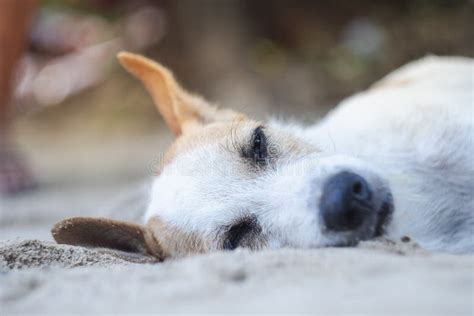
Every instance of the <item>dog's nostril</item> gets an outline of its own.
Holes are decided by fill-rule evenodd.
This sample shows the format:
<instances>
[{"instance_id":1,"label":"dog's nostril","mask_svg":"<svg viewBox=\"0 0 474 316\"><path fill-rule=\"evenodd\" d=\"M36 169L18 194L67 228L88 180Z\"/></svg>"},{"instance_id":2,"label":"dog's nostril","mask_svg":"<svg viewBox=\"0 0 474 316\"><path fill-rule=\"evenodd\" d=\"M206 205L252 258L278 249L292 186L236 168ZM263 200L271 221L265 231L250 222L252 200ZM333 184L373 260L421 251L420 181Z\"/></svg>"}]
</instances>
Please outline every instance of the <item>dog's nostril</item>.
<instances>
[{"instance_id":1,"label":"dog's nostril","mask_svg":"<svg viewBox=\"0 0 474 316\"><path fill-rule=\"evenodd\" d=\"M331 177L325 184L323 188L323 193L320 202L320 208L322 217L325 225L328 229L336 231L345 231L358 229L367 217L371 216L374 211L371 204L371 191L369 186L365 179L355 173L347 172L341 172Z\"/></svg>"},{"instance_id":2,"label":"dog's nostril","mask_svg":"<svg viewBox=\"0 0 474 316\"><path fill-rule=\"evenodd\" d=\"M362 190L362 186L361 182L357 181L353 184L353 188L352 189L354 194L358 195L361 194Z\"/></svg>"},{"instance_id":3,"label":"dog's nostril","mask_svg":"<svg viewBox=\"0 0 474 316\"><path fill-rule=\"evenodd\" d=\"M370 200L372 194L368 184L367 183L363 178L354 174L354 177L352 187L352 197L357 200L364 202L366 202ZM348 179L349 183L350 183L351 179ZM361 179L356 179L359 178Z\"/></svg>"}]
</instances>

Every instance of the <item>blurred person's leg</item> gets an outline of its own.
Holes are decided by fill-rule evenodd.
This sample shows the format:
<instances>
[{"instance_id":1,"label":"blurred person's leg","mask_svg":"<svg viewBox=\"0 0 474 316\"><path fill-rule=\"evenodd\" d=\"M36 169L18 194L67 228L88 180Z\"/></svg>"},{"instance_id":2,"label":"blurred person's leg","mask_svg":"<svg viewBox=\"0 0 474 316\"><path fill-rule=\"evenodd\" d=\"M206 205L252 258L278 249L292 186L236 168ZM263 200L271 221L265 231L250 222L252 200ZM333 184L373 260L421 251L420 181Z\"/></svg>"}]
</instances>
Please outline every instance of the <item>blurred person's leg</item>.
<instances>
[{"instance_id":1,"label":"blurred person's leg","mask_svg":"<svg viewBox=\"0 0 474 316\"><path fill-rule=\"evenodd\" d=\"M33 183L30 173L20 158L17 150L9 139L9 131L11 120L13 113L9 106L12 92L13 77L15 70L17 64L24 51L28 34L30 22L36 8L36 0L0 0L0 193L13 193L31 187Z\"/></svg>"}]
</instances>

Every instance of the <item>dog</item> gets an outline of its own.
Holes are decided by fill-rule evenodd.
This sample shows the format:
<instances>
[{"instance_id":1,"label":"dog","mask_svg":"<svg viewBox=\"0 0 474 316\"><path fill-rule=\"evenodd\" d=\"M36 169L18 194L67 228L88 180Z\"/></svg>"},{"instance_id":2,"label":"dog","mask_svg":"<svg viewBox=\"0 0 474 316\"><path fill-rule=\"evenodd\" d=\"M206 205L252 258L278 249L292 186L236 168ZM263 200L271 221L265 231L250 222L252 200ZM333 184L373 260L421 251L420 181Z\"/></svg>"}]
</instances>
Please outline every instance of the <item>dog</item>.
<instances>
[{"instance_id":1,"label":"dog","mask_svg":"<svg viewBox=\"0 0 474 316\"><path fill-rule=\"evenodd\" d=\"M241 247L255 250L287 247L308 248L354 246L359 242L383 236L393 239L410 238L427 250L461 254L474 252L474 158L474 63L472 59L460 57L427 57L404 66L388 75L368 89L345 100L319 123L308 127L278 121L260 122L232 110L219 108L182 88L167 68L145 57L122 51L117 57L124 68L142 82L168 126L177 138L164 156L163 163L153 183L143 225L101 218L74 218L63 220L54 226L52 233L57 243L108 248L151 255L161 260L197 253L235 249Z\"/></svg>"}]
</instances>

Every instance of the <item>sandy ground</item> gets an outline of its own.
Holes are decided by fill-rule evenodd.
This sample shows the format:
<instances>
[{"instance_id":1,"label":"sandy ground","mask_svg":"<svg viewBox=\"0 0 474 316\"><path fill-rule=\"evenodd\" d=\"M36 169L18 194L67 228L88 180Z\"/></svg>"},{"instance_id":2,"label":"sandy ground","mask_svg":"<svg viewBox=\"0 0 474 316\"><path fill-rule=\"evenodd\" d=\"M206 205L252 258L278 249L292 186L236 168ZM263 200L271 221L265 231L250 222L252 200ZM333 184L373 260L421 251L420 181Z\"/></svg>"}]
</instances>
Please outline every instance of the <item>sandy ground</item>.
<instances>
[{"instance_id":1,"label":"sandy ground","mask_svg":"<svg viewBox=\"0 0 474 316\"><path fill-rule=\"evenodd\" d=\"M146 201L147 184L152 176L153 167L171 137L158 127L145 133L103 132L83 127L80 135L69 134L76 124L84 125L85 120L78 119L76 123L67 121L69 129L58 136L57 130L38 133L39 125L19 122L18 138L28 153L40 183L38 189L27 194L0 199L0 314L55 314L78 313L89 314L158 312L203 313L233 313L238 312L278 314L302 313L384 315L472 315L474 311L474 258L470 256L453 256L427 253L411 243L381 241L365 243L354 249L279 250L254 253L239 251L198 256L158 263L150 263L148 258L135 258L123 254L54 244L49 232L52 225L64 217L81 215L110 216L116 218L137 220Z\"/></svg>"},{"instance_id":2,"label":"sandy ground","mask_svg":"<svg viewBox=\"0 0 474 316\"><path fill-rule=\"evenodd\" d=\"M80 248L65 246L44 246L43 253L50 256L53 248L64 255L57 257L56 265L49 264L41 268L14 270L1 274L1 301L4 313L139 313L143 312L196 313L233 313L237 312L281 314L300 313L398 315L454 315L461 314L470 315L472 311L472 258L466 257L403 254L373 248L381 245L357 249L285 250L255 253L240 251L229 253L218 253L155 264L128 264L111 256Z\"/></svg>"}]
</instances>

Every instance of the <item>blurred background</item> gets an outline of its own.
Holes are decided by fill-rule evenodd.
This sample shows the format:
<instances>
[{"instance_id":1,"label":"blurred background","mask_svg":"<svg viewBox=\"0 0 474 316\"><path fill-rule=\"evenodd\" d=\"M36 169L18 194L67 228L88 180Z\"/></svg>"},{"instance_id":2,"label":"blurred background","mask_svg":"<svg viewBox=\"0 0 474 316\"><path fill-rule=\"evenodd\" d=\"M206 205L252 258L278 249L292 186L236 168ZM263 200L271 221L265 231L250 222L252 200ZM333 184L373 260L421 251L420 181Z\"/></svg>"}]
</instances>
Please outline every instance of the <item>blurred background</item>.
<instances>
[{"instance_id":1,"label":"blurred background","mask_svg":"<svg viewBox=\"0 0 474 316\"><path fill-rule=\"evenodd\" d=\"M172 137L142 86L119 67L114 55L121 50L139 52L155 59L172 69L183 86L217 103L263 119L269 116L290 117L309 123L322 116L342 99L365 88L395 68L428 54L474 56L474 5L472 1L452 0L347 1L339 0L327 1L177 0L0 0L0 15L12 9L11 3L22 4L31 2L27 9L32 15L25 37L25 47L16 63L12 80L8 120L2 122L4 150L0 149L0 164L9 165L9 177L0 175L4 189L0 196L0 239L23 237L49 238L48 229L55 220L74 215L99 215L120 213L119 217L134 217L143 207L146 184ZM22 26L14 23L2 27L12 31L1 39L0 48L5 53L19 38L15 34ZM1 52L2 64L11 64Z\"/></svg>"}]
</instances>

